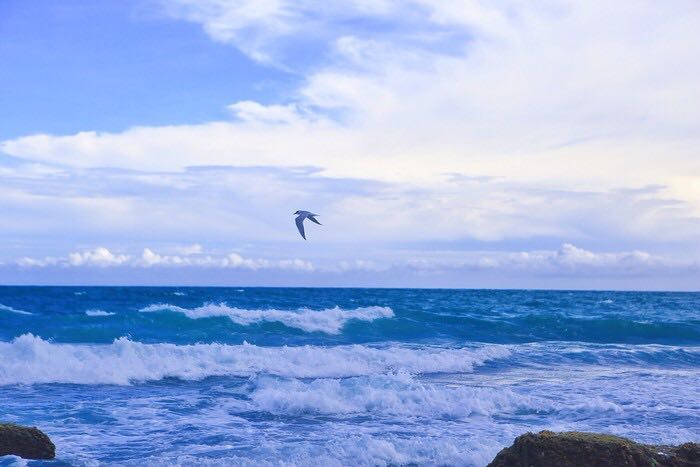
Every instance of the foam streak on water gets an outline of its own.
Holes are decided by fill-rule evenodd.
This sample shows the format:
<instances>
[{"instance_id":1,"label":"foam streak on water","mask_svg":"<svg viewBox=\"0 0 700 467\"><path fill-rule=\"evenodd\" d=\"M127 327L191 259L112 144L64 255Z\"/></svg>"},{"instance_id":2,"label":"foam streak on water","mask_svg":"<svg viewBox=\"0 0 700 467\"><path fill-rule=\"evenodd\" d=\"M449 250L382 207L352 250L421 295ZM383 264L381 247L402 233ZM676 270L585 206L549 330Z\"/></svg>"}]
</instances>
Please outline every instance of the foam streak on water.
<instances>
[{"instance_id":1,"label":"foam streak on water","mask_svg":"<svg viewBox=\"0 0 700 467\"><path fill-rule=\"evenodd\" d=\"M5 311L14 313L18 314L31 315L32 313L25 311L16 309L12 307L1 304L0 305L0 311Z\"/></svg>"}]
</instances>

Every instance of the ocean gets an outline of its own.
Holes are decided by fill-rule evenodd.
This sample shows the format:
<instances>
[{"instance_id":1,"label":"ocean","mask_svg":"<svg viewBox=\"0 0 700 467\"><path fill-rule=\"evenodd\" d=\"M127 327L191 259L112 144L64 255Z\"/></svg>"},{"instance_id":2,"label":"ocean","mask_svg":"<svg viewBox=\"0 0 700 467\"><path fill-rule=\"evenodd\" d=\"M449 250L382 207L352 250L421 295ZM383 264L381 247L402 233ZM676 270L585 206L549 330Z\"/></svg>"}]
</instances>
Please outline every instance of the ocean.
<instances>
[{"instance_id":1,"label":"ocean","mask_svg":"<svg viewBox=\"0 0 700 467\"><path fill-rule=\"evenodd\" d=\"M28 465L324 465L439 465L484 466L519 434L535 430L580 430L613 433L643 442L672 444L700 440L700 293L679 293L378 289L93 287L0 287L0 420L36 426L46 432L57 446L57 460ZM13 457L3 457L0 466L23 462Z\"/></svg>"}]
</instances>

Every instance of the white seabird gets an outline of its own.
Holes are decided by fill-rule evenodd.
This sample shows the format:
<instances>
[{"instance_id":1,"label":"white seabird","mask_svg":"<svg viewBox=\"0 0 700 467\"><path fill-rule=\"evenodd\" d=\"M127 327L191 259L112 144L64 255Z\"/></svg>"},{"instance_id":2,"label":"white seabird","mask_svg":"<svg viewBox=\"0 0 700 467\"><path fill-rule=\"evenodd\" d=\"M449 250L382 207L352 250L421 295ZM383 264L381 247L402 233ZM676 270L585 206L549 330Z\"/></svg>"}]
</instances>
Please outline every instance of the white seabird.
<instances>
[{"instance_id":1,"label":"white seabird","mask_svg":"<svg viewBox=\"0 0 700 467\"><path fill-rule=\"evenodd\" d=\"M298 210L293 214L298 216L295 218L296 225L302 237L306 240L303 222L306 218L319 225L323 225L315 219L315 216L318 216L318 214L315 214L308 211L302 211Z\"/></svg>"}]
</instances>

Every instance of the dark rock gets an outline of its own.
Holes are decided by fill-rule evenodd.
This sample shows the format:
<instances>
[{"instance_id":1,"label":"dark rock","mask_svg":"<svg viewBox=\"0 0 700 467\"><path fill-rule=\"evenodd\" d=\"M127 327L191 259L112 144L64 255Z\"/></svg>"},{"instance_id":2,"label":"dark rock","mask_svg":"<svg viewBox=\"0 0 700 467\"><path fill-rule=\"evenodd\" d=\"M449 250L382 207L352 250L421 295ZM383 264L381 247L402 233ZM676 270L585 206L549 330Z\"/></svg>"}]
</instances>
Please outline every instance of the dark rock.
<instances>
[{"instance_id":1,"label":"dark rock","mask_svg":"<svg viewBox=\"0 0 700 467\"><path fill-rule=\"evenodd\" d=\"M12 424L0 424L0 456L9 455L15 455L27 459L53 459L55 456L55 446L51 441L47 435L35 427L28 427Z\"/></svg>"},{"instance_id":2,"label":"dark rock","mask_svg":"<svg viewBox=\"0 0 700 467\"><path fill-rule=\"evenodd\" d=\"M700 443L686 443L679 446L661 446L640 444L625 438L609 435L591 433L571 432L556 433L549 431L542 431L538 433L527 433L516 438L513 445L500 451L494 459L487 467L608 467L700 467Z\"/></svg>"}]
</instances>

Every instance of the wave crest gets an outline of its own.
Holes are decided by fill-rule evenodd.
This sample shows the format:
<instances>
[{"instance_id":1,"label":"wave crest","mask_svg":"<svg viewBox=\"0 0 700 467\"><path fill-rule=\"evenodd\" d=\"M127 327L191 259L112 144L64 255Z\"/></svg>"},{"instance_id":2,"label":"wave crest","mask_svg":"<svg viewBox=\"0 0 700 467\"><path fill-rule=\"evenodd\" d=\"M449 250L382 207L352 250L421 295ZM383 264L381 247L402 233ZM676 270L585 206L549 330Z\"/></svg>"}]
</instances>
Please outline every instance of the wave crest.
<instances>
[{"instance_id":1,"label":"wave crest","mask_svg":"<svg viewBox=\"0 0 700 467\"><path fill-rule=\"evenodd\" d=\"M0 310L12 312L18 314L28 315L32 315L33 313L21 310L16 309L12 307L1 304L0 305Z\"/></svg>"},{"instance_id":2,"label":"wave crest","mask_svg":"<svg viewBox=\"0 0 700 467\"><path fill-rule=\"evenodd\" d=\"M348 310L337 307L325 309L319 311L304 309L294 311L273 309L261 310L242 309L228 306L223 304L207 304L193 309L185 308L169 304L154 304L141 309L140 312L150 312L169 311L181 313L191 319L198 319L216 317L226 317L235 323L244 326L264 322L279 322L288 327L300 329L307 332L323 332L329 334L339 334L346 323L351 320L367 321L371 322L377 319L394 317L394 313L391 308L378 306L364 307Z\"/></svg>"},{"instance_id":3,"label":"wave crest","mask_svg":"<svg viewBox=\"0 0 700 467\"><path fill-rule=\"evenodd\" d=\"M326 347L315 346L283 347L261 347L245 343L241 345L209 344L178 345L165 343L147 344L132 341L124 337L117 339L111 344L54 344L31 334L25 334L9 342L0 342L0 384L68 383L81 384L110 384L125 385L134 382L158 380L169 377L191 380L197 380L212 376L233 376L248 377L262 374L298 378L348 377L381 374L392 372L421 373L464 373L473 371L474 367L492 359L507 357L511 352L503 346L491 345L473 349L453 349L426 347L414 348L396 347L378 348L361 345Z\"/></svg>"},{"instance_id":4,"label":"wave crest","mask_svg":"<svg viewBox=\"0 0 700 467\"><path fill-rule=\"evenodd\" d=\"M93 317L102 317L111 316L115 315L115 313L102 310L98 309L92 309L85 311L85 315Z\"/></svg>"}]
</instances>

